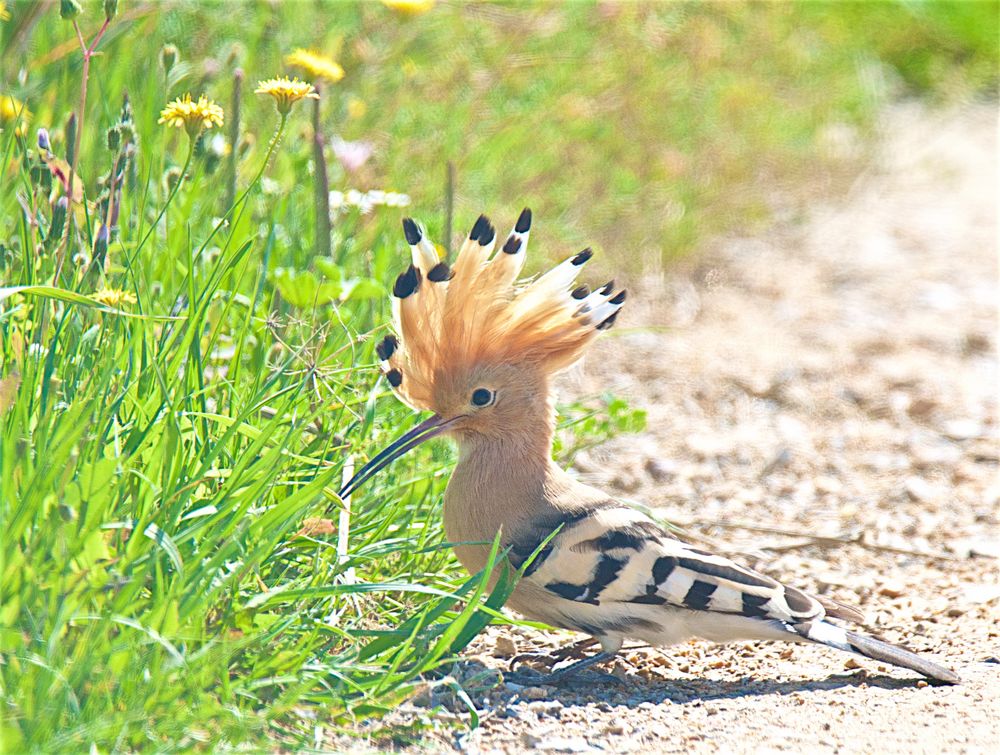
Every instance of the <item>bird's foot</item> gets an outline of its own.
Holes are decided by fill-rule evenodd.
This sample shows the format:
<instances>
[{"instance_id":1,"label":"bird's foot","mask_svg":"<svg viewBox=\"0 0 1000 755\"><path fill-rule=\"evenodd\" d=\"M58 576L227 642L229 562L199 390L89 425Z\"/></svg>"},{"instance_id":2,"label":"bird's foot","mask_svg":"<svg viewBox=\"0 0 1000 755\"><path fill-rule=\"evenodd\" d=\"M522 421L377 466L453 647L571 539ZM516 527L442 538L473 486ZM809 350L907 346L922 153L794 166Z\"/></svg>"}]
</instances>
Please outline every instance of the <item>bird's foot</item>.
<instances>
[{"instance_id":1,"label":"bird's foot","mask_svg":"<svg viewBox=\"0 0 1000 755\"><path fill-rule=\"evenodd\" d=\"M583 671L593 666L615 658L616 654L608 652L600 652L590 656L576 661L562 668L554 669L547 673L531 671L512 672L504 675L505 681L525 686L556 686L576 678ZM616 683L622 682L618 678L609 673L601 672L601 676L606 680ZM518 660L520 656L511 662L511 669Z\"/></svg>"},{"instance_id":2,"label":"bird's foot","mask_svg":"<svg viewBox=\"0 0 1000 755\"><path fill-rule=\"evenodd\" d=\"M558 648L551 652L532 652L518 654L511 659L508 665L508 671L513 672L517 664L527 661L535 661L550 669L557 664L566 660L581 660L589 657L588 651L599 642L594 638L587 638Z\"/></svg>"}]
</instances>

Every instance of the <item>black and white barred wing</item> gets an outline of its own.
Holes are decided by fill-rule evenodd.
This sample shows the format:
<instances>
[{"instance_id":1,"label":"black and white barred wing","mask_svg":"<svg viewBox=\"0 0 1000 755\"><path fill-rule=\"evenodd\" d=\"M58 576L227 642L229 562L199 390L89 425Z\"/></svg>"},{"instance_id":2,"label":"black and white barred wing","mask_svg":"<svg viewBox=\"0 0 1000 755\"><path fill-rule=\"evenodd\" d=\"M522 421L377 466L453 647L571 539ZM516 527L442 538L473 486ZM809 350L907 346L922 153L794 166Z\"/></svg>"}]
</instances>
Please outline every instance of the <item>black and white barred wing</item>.
<instances>
[{"instance_id":1,"label":"black and white barred wing","mask_svg":"<svg viewBox=\"0 0 1000 755\"><path fill-rule=\"evenodd\" d=\"M621 610L627 606L656 606L697 610L792 623L823 617L826 611L818 600L725 558L687 545L670 536L663 528L638 511L620 505L610 505L565 518L561 529L529 569L528 579L560 598L577 603Z\"/></svg>"}]
</instances>

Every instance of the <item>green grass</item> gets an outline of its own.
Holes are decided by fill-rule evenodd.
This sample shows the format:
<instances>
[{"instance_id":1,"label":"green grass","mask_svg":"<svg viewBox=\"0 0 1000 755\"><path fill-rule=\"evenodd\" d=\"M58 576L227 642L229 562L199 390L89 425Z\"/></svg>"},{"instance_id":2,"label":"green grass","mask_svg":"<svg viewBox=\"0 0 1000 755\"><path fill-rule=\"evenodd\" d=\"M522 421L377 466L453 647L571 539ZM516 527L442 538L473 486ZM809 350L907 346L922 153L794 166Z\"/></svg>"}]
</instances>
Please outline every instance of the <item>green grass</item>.
<instances>
[{"instance_id":1,"label":"green grass","mask_svg":"<svg viewBox=\"0 0 1000 755\"><path fill-rule=\"evenodd\" d=\"M692 249L708 235L767 222L774 187L810 196L852 165L824 148L831 126L865 134L875 111L891 94L918 94L944 100L982 95L996 87L996 4L723 5L441 5L423 16L400 18L378 4L138 4L125 1L92 62L78 167L88 201L70 214L68 238L58 227L58 183L35 145L34 128L48 127L55 157L68 158L67 120L80 98L81 53L57 5L15 4L0 28L0 92L25 100L33 114L26 137L0 123L0 287L0 319L0 740L5 751L184 750L277 742L292 748L313 743L317 724L330 731L391 709L426 675L452 659L497 611L510 585L463 574L445 544L437 510L454 452L436 443L397 463L354 499L346 552L337 548L342 506L336 494L349 458L358 464L411 421L378 378L372 346L388 320L387 287L406 257L397 207L335 215L329 256L315 257L310 103L296 105L269 162L265 157L279 122L271 101L251 95L254 82L280 72L280 57L298 45L323 49L342 61L348 76L323 94L324 130L376 143L376 156L355 175L330 162L331 189L392 189L412 196L411 211L442 238L445 164L456 164L456 236L483 208L510 222L525 202L536 210L535 267L595 240L616 265L637 269ZM246 69L235 204L226 203L226 162L210 134L196 145L186 177L187 136L155 123L164 103L188 90L215 98L231 118L232 71ZM608 395L562 407L561 460L612 434L641 428L644 414ZM119 218L105 254L99 240L113 165L122 170ZM86 1L80 27L89 40L101 23L100 3ZM166 42L180 47L180 61L168 77L156 61ZM88 297L104 287L135 298L104 308Z\"/></svg>"}]
</instances>

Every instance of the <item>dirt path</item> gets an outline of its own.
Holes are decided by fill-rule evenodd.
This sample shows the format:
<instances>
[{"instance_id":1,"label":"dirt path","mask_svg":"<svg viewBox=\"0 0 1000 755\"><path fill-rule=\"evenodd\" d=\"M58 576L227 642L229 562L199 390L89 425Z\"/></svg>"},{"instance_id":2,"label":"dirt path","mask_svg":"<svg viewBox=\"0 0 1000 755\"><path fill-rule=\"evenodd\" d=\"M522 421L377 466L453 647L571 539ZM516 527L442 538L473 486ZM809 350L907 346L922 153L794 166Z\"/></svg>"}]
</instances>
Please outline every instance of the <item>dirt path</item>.
<instances>
[{"instance_id":1,"label":"dirt path","mask_svg":"<svg viewBox=\"0 0 1000 755\"><path fill-rule=\"evenodd\" d=\"M564 381L564 394L594 393L608 386L650 412L647 433L619 439L578 461L577 470L587 480L656 509L659 515L775 576L866 610L869 630L954 666L967 682L959 687L931 687L910 674L820 648L750 643L721 647L698 641L665 650L630 650L612 671L622 684L595 673L562 688L502 686L480 696L482 727L459 735L444 723L447 711L409 708L399 716L441 725L424 746L480 752L761 752L1000 752L1000 496L997 412L997 109L984 107L946 116L901 106L887 114L880 160L856 183L846 200L813 210L807 220L763 238L726 239L691 267L640 287L619 333ZM456 674L468 680L484 667L503 668L510 654L562 646L575 636L492 628L474 643ZM448 704L446 691L428 701Z\"/></svg>"},{"instance_id":2,"label":"dirt path","mask_svg":"<svg viewBox=\"0 0 1000 755\"><path fill-rule=\"evenodd\" d=\"M507 687L496 692L480 729L455 744L472 751L693 751L1000 752L1000 520L997 425L997 140L995 107L942 115L902 106L887 114L880 160L855 185L846 200L814 210L806 222L763 238L724 240L689 271L673 271L664 283L648 282L632 304L621 334L567 378L564 393L589 393L608 385L649 411L649 429L643 436L622 438L579 461L577 470L589 480L657 509L659 515L736 552L767 572L866 610L869 629L954 665L968 682L953 688L927 686L905 673L817 648L748 643L722 648L701 641L665 650L636 649L614 671L625 683L609 683L596 674L563 689ZM511 649L509 633L491 630L469 652L480 663L500 669ZM519 652L564 644L570 636L526 632L513 635ZM760 525L776 532L709 526L712 522ZM809 534L864 543L808 543ZM667 331L627 330L651 324L667 326Z\"/></svg>"}]
</instances>

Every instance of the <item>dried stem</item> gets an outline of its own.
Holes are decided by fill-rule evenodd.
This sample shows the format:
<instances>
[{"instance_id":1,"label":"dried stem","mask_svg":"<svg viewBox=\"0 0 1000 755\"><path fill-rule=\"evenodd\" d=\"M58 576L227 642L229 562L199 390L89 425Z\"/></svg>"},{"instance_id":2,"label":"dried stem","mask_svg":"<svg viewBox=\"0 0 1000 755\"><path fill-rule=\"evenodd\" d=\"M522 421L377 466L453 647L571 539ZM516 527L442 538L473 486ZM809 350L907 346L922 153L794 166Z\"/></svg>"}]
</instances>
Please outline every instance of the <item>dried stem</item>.
<instances>
[{"instance_id":1,"label":"dried stem","mask_svg":"<svg viewBox=\"0 0 1000 755\"><path fill-rule=\"evenodd\" d=\"M446 254L450 259L452 241L453 225L454 194L455 190L455 166L453 161L448 161L446 168L445 203L445 230L444 237Z\"/></svg>"},{"instance_id":2,"label":"dried stem","mask_svg":"<svg viewBox=\"0 0 1000 755\"><path fill-rule=\"evenodd\" d=\"M76 20L72 21L83 55L83 66L80 99L78 110L77 125L69 174L67 188L70 203L64 236L57 255L56 271L53 277L53 285L57 285L62 269L73 226L72 218L73 214L74 186L79 158L83 130L89 78L90 62L101 39L109 26L111 19L106 17L100 29L88 47Z\"/></svg>"}]
</instances>

